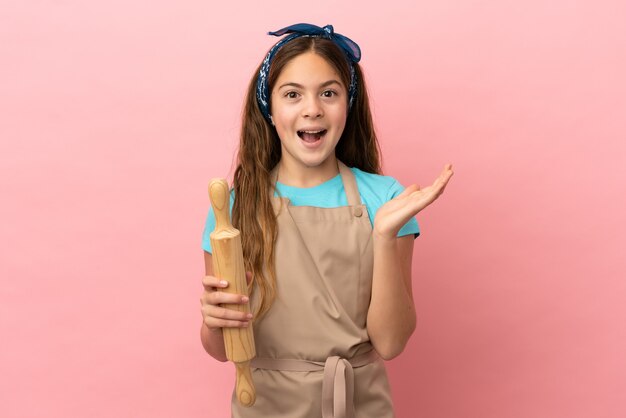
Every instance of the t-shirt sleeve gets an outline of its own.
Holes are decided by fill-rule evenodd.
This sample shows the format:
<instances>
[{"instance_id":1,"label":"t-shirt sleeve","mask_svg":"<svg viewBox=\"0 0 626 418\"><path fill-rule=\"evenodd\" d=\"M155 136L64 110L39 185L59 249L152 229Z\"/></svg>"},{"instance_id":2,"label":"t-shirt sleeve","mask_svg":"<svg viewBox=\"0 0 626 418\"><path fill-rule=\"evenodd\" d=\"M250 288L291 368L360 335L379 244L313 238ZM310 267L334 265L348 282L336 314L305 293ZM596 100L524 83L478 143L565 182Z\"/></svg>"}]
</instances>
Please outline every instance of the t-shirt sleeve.
<instances>
[{"instance_id":1,"label":"t-shirt sleeve","mask_svg":"<svg viewBox=\"0 0 626 418\"><path fill-rule=\"evenodd\" d=\"M420 235L420 229L417 221L415 217L413 217L400 229L397 235L399 237L407 235L412 234L414 235L414 239ZM388 201L399 195L403 190L404 192L405 187L401 185L398 181L394 179L394 181L388 192L387 201Z\"/></svg>"},{"instance_id":2,"label":"t-shirt sleeve","mask_svg":"<svg viewBox=\"0 0 626 418\"><path fill-rule=\"evenodd\" d=\"M206 218L205 225L202 235L202 246L203 250L212 253L212 249L210 239L210 233L214 231L216 223L215 216L214 212L212 207L209 207L208 213ZM231 222L232 220L232 210L234 202L234 193L231 189L230 200L230 208L229 212L231 216Z\"/></svg>"}]
</instances>

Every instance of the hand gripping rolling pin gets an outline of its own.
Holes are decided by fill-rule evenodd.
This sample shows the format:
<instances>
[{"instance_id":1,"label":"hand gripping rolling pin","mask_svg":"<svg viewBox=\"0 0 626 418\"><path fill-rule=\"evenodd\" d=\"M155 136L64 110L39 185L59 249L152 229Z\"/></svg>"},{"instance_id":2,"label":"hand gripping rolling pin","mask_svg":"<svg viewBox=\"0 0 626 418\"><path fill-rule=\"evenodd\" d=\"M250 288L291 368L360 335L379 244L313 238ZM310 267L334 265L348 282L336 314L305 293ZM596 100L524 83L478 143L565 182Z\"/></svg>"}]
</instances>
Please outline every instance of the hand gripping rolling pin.
<instances>
[{"instance_id":1,"label":"hand gripping rolling pin","mask_svg":"<svg viewBox=\"0 0 626 418\"><path fill-rule=\"evenodd\" d=\"M229 281L228 287L220 290L225 292L244 295L248 295L240 232L232 226L229 215L230 205L230 199L227 181L223 179L213 179L209 185L209 195L216 219L216 228L210 235L210 240L213 251L213 268L215 276ZM236 365L236 392L239 402L244 406L253 406L256 396L251 374L249 361L256 356L252 324L244 328L236 328L226 327L222 328L227 359ZM223 307L249 313L250 309L249 302L245 304L222 304Z\"/></svg>"}]
</instances>

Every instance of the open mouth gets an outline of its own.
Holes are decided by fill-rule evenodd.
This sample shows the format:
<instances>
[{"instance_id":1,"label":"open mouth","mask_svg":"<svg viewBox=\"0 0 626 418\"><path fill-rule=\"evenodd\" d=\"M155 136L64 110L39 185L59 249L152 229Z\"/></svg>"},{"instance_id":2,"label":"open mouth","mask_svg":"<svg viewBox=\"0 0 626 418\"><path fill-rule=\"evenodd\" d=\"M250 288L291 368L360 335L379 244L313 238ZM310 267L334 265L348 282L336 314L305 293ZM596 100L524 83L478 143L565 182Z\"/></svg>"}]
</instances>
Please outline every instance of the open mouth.
<instances>
[{"instance_id":1,"label":"open mouth","mask_svg":"<svg viewBox=\"0 0 626 418\"><path fill-rule=\"evenodd\" d=\"M304 141L307 142L315 142L319 140L327 133L327 129L322 129L324 130L312 131L297 131L298 136Z\"/></svg>"}]
</instances>

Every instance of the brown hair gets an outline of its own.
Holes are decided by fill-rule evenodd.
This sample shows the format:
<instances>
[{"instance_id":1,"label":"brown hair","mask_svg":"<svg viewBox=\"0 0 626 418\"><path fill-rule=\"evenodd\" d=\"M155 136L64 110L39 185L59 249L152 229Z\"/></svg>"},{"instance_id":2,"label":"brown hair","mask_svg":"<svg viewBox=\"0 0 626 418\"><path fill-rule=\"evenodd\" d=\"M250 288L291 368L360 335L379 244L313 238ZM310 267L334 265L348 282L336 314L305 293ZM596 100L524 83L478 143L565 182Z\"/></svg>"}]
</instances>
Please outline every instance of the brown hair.
<instances>
[{"instance_id":1,"label":"brown hair","mask_svg":"<svg viewBox=\"0 0 626 418\"><path fill-rule=\"evenodd\" d=\"M278 232L276 219L271 200L274 193L274 185L270 184L270 172L281 159L281 142L275 130L260 112L256 99L257 76L260 69L259 65L249 84L242 116L242 125L233 186L235 197L232 213L233 225L241 231L243 252L246 271L252 271L254 280L250 285L250 291L260 291L254 319L262 317L269 309L276 296L276 277L274 257L274 247ZM335 157L350 167L355 167L370 173L381 174L380 152L372 120L366 87L360 65L354 64L357 80L357 94L347 118L344 130L335 150ZM346 89L350 82L350 68L343 51L330 40L314 37L299 37L282 46L273 59L268 77L268 89L271 93L275 82L286 64L303 53L312 52L321 56L338 72ZM256 289L251 285L256 282Z\"/></svg>"}]
</instances>

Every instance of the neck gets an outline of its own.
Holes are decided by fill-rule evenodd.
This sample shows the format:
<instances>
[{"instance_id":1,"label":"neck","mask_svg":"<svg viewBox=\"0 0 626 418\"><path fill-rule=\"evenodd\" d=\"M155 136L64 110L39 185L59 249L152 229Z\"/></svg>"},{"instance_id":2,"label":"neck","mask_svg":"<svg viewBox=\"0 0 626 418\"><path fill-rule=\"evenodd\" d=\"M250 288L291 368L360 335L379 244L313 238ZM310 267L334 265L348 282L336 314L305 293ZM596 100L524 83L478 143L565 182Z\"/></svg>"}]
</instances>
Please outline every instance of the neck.
<instances>
[{"instance_id":1,"label":"neck","mask_svg":"<svg viewBox=\"0 0 626 418\"><path fill-rule=\"evenodd\" d=\"M289 186L303 188L308 188L316 186L325 182L335 177L339 172L337 160L334 155L326 159L323 163L318 166L312 167L296 164L290 161L283 159L278 163L278 181Z\"/></svg>"}]
</instances>

